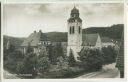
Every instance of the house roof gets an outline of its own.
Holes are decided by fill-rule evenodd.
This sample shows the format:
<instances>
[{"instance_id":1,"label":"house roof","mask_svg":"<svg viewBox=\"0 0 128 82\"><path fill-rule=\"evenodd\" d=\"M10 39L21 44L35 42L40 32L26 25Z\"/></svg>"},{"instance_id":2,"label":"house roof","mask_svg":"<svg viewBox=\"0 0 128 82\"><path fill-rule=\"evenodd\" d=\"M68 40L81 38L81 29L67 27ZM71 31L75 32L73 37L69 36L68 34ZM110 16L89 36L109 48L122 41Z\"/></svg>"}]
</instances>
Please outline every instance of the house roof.
<instances>
[{"instance_id":1,"label":"house roof","mask_svg":"<svg viewBox=\"0 0 128 82\"><path fill-rule=\"evenodd\" d=\"M102 44L103 43L113 42L112 41L112 39L108 37L101 37Z\"/></svg>"},{"instance_id":2,"label":"house roof","mask_svg":"<svg viewBox=\"0 0 128 82\"><path fill-rule=\"evenodd\" d=\"M82 45L85 46L95 46L98 38L99 34L83 34L82 37L82 41L83 41Z\"/></svg>"},{"instance_id":3,"label":"house roof","mask_svg":"<svg viewBox=\"0 0 128 82\"><path fill-rule=\"evenodd\" d=\"M39 32L35 32L31 34L28 38L27 37L21 45L22 46L28 46L30 44L32 46L37 46L37 44L41 41L47 41L47 38L45 34L40 31Z\"/></svg>"}]
</instances>

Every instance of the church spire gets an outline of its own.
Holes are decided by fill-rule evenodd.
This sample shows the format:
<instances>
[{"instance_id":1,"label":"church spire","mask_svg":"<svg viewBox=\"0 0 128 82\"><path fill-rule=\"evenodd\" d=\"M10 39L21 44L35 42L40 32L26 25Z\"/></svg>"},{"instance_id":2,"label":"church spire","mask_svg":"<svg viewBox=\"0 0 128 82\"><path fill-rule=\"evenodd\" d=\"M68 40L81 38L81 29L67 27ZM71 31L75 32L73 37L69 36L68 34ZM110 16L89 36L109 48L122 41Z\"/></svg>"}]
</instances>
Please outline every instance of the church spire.
<instances>
[{"instance_id":1,"label":"church spire","mask_svg":"<svg viewBox=\"0 0 128 82\"><path fill-rule=\"evenodd\" d=\"M68 21L69 22L73 22L77 21L78 22L82 22L81 18L79 16L79 11L76 7L74 3L74 7L71 11L70 17Z\"/></svg>"}]
</instances>

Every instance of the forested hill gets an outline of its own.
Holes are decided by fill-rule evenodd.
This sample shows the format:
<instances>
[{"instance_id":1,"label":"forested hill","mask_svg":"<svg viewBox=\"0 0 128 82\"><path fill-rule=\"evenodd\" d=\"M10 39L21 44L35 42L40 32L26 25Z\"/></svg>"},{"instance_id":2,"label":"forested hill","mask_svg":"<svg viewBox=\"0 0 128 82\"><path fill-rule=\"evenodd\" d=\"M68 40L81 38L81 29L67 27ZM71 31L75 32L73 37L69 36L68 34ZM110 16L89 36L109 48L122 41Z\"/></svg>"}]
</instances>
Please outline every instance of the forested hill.
<instances>
[{"instance_id":1,"label":"forested hill","mask_svg":"<svg viewBox=\"0 0 128 82\"><path fill-rule=\"evenodd\" d=\"M99 36L104 36L109 37L116 40L120 40L121 38L122 32L124 28L124 24L116 24L118 25L114 25L110 27L92 27L84 29L83 28L83 33L86 34L94 33L98 33L101 35Z\"/></svg>"},{"instance_id":2,"label":"forested hill","mask_svg":"<svg viewBox=\"0 0 128 82\"><path fill-rule=\"evenodd\" d=\"M120 40L121 39L122 31L124 27L124 25L122 24L116 24L118 25L114 25L110 27L92 27L84 29L83 30L83 34L87 34L98 33L102 36L110 37L111 38L115 40ZM65 43L67 40L67 33L65 32L50 32L46 33L46 34L51 41L62 42L64 41ZM4 44L6 44L9 39L11 41L9 42L15 45L15 46L19 46L24 40L26 38L21 38L6 36L4 36Z\"/></svg>"},{"instance_id":3,"label":"forested hill","mask_svg":"<svg viewBox=\"0 0 128 82\"><path fill-rule=\"evenodd\" d=\"M17 46L21 45L21 44L24 40L26 38L13 37L5 35L3 37L4 42L3 40L3 45L5 46L9 40L10 44L11 44L15 46Z\"/></svg>"},{"instance_id":4,"label":"forested hill","mask_svg":"<svg viewBox=\"0 0 128 82\"><path fill-rule=\"evenodd\" d=\"M51 41L56 42L63 42L61 41L66 42L67 40L67 32L50 32L46 33L46 35Z\"/></svg>"}]
</instances>

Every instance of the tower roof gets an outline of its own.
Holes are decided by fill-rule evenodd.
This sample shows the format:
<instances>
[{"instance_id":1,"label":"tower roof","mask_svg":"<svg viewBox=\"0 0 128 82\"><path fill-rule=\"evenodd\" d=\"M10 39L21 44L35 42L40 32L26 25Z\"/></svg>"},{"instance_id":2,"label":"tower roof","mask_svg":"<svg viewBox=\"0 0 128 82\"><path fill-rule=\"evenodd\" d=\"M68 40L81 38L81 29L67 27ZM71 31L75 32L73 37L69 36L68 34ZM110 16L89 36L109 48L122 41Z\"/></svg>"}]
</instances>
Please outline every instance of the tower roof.
<instances>
[{"instance_id":1,"label":"tower roof","mask_svg":"<svg viewBox=\"0 0 128 82\"><path fill-rule=\"evenodd\" d=\"M69 17L68 22L75 22L77 19L77 22L82 22L81 18L79 16L79 10L74 6L75 7L71 10L70 19Z\"/></svg>"},{"instance_id":2,"label":"tower roof","mask_svg":"<svg viewBox=\"0 0 128 82\"><path fill-rule=\"evenodd\" d=\"M74 7L71 11L71 13L79 13L79 11L74 5Z\"/></svg>"}]
</instances>

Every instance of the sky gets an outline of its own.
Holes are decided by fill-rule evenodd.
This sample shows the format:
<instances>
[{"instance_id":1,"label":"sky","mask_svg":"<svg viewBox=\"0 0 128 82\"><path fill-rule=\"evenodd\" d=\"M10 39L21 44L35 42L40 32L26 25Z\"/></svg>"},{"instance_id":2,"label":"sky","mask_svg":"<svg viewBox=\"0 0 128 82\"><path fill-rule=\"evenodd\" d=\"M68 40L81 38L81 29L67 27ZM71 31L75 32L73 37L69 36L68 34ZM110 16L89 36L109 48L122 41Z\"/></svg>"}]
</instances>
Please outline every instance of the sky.
<instances>
[{"instance_id":1,"label":"sky","mask_svg":"<svg viewBox=\"0 0 128 82\"><path fill-rule=\"evenodd\" d=\"M25 37L29 36L32 32L36 30L36 31L43 30L41 31L45 33L47 32L51 32L55 31L60 32L67 32L67 20L70 16L71 10L72 10L74 6L74 2L73 4L69 3L46 3L44 4L4 4L3 13L4 28L3 29L5 35L13 36L18 37ZM79 9L80 17L83 21L82 24L82 28L97 27L105 27L110 26L114 24L123 24L124 19L123 18L124 13L123 12L123 4L121 3L82 3L78 3L80 4L75 4L76 8Z\"/></svg>"}]
</instances>

